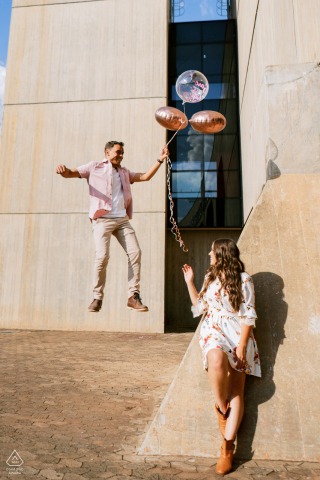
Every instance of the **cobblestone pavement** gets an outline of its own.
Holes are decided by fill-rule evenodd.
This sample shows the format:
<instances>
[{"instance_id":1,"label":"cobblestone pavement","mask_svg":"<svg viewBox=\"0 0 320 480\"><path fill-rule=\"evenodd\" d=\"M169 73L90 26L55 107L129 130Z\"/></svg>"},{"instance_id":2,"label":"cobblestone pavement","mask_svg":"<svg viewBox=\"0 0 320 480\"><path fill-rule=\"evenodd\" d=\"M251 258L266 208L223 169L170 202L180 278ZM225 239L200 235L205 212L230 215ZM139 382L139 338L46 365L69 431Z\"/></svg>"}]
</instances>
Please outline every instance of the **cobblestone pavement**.
<instances>
[{"instance_id":1,"label":"cobblestone pavement","mask_svg":"<svg viewBox=\"0 0 320 480\"><path fill-rule=\"evenodd\" d=\"M192 333L155 335L87 332L0 331L2 374L0 405L0 478L31 478L55 480L77 480L94 479L133 480L137 479L158 480L205 480L221 478L214 473L215 459L182 457L145 457L136 455L136 450L141 444L145 433L171 382L192 337ZM320 464L303 462L267 461L251 460L243 463L238 461L233 472L225 477L235 479L320 479Z\"/></svg>"}]
</instances>

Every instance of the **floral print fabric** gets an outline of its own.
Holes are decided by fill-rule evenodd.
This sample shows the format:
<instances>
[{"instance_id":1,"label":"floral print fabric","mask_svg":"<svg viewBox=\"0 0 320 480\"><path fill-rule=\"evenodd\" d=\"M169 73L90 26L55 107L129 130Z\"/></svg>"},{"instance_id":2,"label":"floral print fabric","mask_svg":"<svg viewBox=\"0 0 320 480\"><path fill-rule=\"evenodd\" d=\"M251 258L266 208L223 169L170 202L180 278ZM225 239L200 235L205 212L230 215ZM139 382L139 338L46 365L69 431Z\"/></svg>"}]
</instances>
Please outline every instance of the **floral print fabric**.
<instances>
[{"instance_id":1,"label":"floral print fabric","mask_svg":"<svg viewBox=\"0 0 320 480\"><path fill-rule=\"evenodd\" d=\"M256 342L252 331L247 344L246 364L243 369L239 370L236 366L236 349L239 343L241 331L241 324L245 324L254 327L257 316L255 309L255 298L253 281L247 273L243 272L241 276L243 301L238 312L234 311L229 301L228 293L223 289L220 290L221 284L218 278L210 284L202 300L199 300L197 305L192 307L193 316L196 317L206 312L201 326L199 342L202 350L204 368L207 369L207 354L210 349L220 349L226 353L231 367L239 371L243 371L247 374L261 377L261 369L259 355Z\"/></svg>"}]
</instances>

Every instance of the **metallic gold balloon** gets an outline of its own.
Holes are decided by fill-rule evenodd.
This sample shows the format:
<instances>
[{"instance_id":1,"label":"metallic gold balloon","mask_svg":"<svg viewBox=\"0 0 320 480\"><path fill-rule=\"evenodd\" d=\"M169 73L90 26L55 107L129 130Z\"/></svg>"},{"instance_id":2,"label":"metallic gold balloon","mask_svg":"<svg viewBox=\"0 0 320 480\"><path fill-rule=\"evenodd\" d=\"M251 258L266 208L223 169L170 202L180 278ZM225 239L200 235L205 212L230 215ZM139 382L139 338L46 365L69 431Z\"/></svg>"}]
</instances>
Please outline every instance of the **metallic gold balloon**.
<instances>
[{"instance_id":1,"label":"metallic gold balloon","mask_svg":"<svg viewBox=\"0 0 320 480\"><path fill-rule=\"evenodd\" d=\"M194 130L203 133L217 133L221 131L225 128L227 123L225 117L221 113L214 111L207 110L201 111L196 113L191 117L190 122L191 125Z\"/></svg>"},{"instance_id":2,"label":"metallic gold balloon","mask_svg":"<svg viewBox=\"0 0 320 480\"><path fill-rule=\"evenodd\" d=\"M169 130L176 131L180 129L181 130L187 127L188 121L187 117L184 113L177 109L172 107L166 106L167 107L162 107L158 109L155 113L155 117L158 123L164 127Z\"/></svg>"}]
</instances>

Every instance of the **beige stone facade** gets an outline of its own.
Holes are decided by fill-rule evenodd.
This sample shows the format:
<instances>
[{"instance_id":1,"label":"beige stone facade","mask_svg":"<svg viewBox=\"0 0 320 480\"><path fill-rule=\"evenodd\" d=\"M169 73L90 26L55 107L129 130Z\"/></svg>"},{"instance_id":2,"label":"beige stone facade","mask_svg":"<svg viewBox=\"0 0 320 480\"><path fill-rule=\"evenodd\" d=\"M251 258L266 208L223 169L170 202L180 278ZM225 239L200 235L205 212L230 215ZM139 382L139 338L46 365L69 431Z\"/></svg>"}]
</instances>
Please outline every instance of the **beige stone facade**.
<instances>
[{"instance_id":1,"label":"beige stone facade","mask_svg":"<svg viewBox=\"0 0 320 480\"><path fill-rule=\"evenodd\" d=\"M134 224L142 250L142 271L141 294L150 311L142 316L127 310L127 257L115 240L112 244L105 299L102 311L97 316L86 312L92 297L93 242L88 214L88 194L86 180L66 180L55 174L55 166L60 163L72 167L103 158L105 141L115 139L125 142L124 166L135 171L145 172L155 162L166 140L166 132L154 119L155 110L167 103L167 1L123 0L64 2L14 0L13 4L8 59L0 160L2 171L0 191L1 232L0 237L1 261L0 314L2 328L16 328L163 332L164 325L165 167L149 183L133 185L134 207Z\"/></svg>"},{"instance_id":2,"label":"beige stone facade","mask_svg":"<svg viewBox=\"0 0 320 480\"><path fill-rule=\"evenodd\" d=\"M249 378L247 382L245 416L238 437L236 453L240 458L256 458L319 461L320 447L318 429L320 414L318 402L320 381L317 366L319 362L320 307L318 291L320 264L320 217L319 213L320 167L320 112L319 107L320 73L319 61L320 1L270 0L239 0L237 4L240 94L240 109L244 211L246 223L238 242L247 270L252 276L256 287L258 319L256 333L262 364L262 379ZM214 416L213 399L208 380L202 368L196 332L195 336L140 449L141 453L217 456L221 442L220 435Z\"/></svg>"},{"instance_id":3,"label":"beige stone facade","mask_svg":"<svg viewBox=\"0 0 320 480\"><path fill-rule=\"evenodd\" d=\"M244 206L244 218L246 219L257 200L267 179L267 163L276 154L271 144L277 140L276 145L279 151L277 155L282 156L282 141L291 146L291 151L286 163L284 173L293 173L300 172L311 173L319 170L319 150L316 145L318 112L317 103L313 100L318 87L313 87L314 81L318 83L319 71L316 67L320 57L320 35L319 0L307 0L302 2L298 0L237 0L237 11L239 66L239 90ZM307 150L304 155L295 156L296 149L309 148L309 139L313 144L312 151ZM274 89L282 87L282 98L276 98ZM313 80L308 82L308 75L313 76ZM282 158L278 167L282 170Z\"/></svg>"}]
</instances>

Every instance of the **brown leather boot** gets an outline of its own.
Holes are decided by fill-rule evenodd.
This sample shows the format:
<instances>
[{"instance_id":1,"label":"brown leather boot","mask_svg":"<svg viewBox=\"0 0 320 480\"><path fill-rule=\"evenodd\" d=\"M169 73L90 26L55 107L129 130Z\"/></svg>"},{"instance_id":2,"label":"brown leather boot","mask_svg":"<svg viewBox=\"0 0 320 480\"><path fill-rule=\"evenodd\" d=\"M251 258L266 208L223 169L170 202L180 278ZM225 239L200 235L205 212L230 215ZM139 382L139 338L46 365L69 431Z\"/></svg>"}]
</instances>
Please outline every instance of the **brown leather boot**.
<instances>
[{"instance_id":1,"label":"brown leather boot","mask_svg":"<svg viewBox=\"0 0 320 480\"><path fill-rule=\"evenodd\" d=\"M228 473L232 470L232 464L234 452L234 448L235 448L233 440L228 440L224 439L221 448L221 454L216 466L216 473L220 475L224 475Z\"/></svg>"},{"instance_id":2,"label":"brown leather boot","mask_svg":"<svg viewBox=\"0 0 320 480\"><path fill-rule=\"evenodd\" d=\"M134 310L140 312L144 312L148 311L148 307L142 304L142 301L139 292L135 292L132 296L128 298L127 307L129 309Z\"/></svg>"},{"instance_id":3,"label":"brown leather boot","mask_svg":"<svg viewBox=\"0 0 320 480\"><path fill-rule=\"evenodd\" d=\"M228 402L226 412L223 414L220 410L217 404L215 404L215 409L218 417L219 427L221 433L224 439L225 434L225 430L227 419L229 415L230 411L230 405Z\"/></svg>"}]
</instances>

